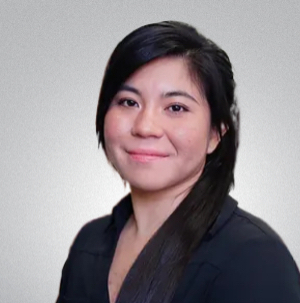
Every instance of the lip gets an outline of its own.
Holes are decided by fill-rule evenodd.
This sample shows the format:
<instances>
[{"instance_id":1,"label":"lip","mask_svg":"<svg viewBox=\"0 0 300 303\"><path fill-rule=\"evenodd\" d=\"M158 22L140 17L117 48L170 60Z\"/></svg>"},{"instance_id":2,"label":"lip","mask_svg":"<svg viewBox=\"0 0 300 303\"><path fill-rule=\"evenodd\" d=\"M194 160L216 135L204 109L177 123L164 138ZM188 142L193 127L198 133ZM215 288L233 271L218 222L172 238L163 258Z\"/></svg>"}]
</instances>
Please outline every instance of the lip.
<instances>
[{"instance_id":1,"label":"lip","mask_svg":"<svg viewBox=\"0 0 300 303\"><path fill-rule=\"evenodd\" d=\"M157 161L165 158L169 156L169 155L166 154L158 151L157 150L135 149L136 150L127 151L127 152L132 160L136 162L145 163L151 162L156 160Z\"/></svg>"},{"instance_id":2,"label":"lip","mask_svg":"<svg viewBox=\"0 0 300 303\"><path fill-rule=\"evenodd\" d=\"M130 158L135 161L138 162L142 163L146 163L151 162L156 160L157 161L166 158L166 157L161 156L157 156L142 154L129 154Z\"/></svg>"},{"instance_id":3,"label":"lip","mask_svg":"<svg viewBox=\"0 0 300 303\"><path fill-rule=\"evenodd\" d=\"M169 155L167 154L162 152L156 151L158 150L144 149L134 149L136 150L131 150L127 152L131 155L142 156L147 156L155 158L162 157L166 157Z\"/></svg>"}]
</instances>

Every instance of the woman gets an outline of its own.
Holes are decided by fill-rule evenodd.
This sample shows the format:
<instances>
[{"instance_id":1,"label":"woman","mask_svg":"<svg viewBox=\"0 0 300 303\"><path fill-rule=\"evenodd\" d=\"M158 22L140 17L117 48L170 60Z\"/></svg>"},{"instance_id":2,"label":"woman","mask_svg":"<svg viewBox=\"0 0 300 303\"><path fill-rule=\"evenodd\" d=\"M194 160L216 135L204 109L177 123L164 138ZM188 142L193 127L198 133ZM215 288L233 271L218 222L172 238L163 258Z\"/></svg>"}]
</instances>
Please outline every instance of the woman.
<instances>
[{"instance_id":1,"label":"woman","mask_svg":"<svg viewBox=\"0 0 300 303\"><path fill-rule=\"evenodd\" d=\"M240 209L228 193L234 182L234 169L238 144L239 116L234 93L235 85L230 60L225 52L190 26L179 22L163 22L144 26L132 32L119 43L110 58L104 76L97 109L96 128L99 139L108 160L124 181L129 183L131 190L114 208L112 214L95 220L84 226L75 239L63 270L58 302L150 303L208 302L212 303L283 302L300 302L299 272L293 259L280 237L263 221Z\"/></svg>"}]
</instances>

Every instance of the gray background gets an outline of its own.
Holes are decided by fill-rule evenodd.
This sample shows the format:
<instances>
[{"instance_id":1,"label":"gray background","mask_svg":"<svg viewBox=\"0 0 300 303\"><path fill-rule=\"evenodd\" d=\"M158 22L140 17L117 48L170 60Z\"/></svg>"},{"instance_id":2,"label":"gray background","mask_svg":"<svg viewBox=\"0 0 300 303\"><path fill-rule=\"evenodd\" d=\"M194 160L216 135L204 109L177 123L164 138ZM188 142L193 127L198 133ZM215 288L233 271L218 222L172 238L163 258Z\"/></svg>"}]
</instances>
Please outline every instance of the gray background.
<instances>
[{"instance_id":1,"label":"gray background","mask_svg":"<svg viewBox=\"0 0 300 303\"><path fill-rule=\"evenodd\" d=\"M73 238L82 225L93 218L109 213L111 209L128 190L124 188L120 178L112 171L106 162L102 150L98 150L94 121L100 85L106 61L116 44L133 29L147 23L172 19L191 23L226 50L233 63L241 112L241 143L236 170L236 188L231 194L238 199L241 207L264 219L281 235L297 263L300 264L299 194L300 108L298 104L300 92L299 36L300 30L300 1L161 1L154 0L148 1L77 1L73 0L55 1L2 1L0 11L1 33L0 54L1 132L0 163L1 185L1 219L0 302L54 302L58 292L61 270Z\"/></svg>"}]
</instances>

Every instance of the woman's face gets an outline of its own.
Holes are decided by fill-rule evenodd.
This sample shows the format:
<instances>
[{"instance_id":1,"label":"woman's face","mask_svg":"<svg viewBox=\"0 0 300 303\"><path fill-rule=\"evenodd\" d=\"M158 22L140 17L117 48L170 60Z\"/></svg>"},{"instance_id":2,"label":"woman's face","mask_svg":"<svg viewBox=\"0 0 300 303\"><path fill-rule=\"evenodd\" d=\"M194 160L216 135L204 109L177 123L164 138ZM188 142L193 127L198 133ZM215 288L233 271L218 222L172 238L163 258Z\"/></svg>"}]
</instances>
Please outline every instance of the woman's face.
<instances>
[{"instance_id":1,"label":"woman's face","mask_svg":"<svg viewBox=\"0 0 300 303\"><path fill-rule=\"evenodd\" d=\"M186 62L183 58L161 58L148 63L136 71L124 84L115 96L105 117L104 126L104 133L107 155L109 160L125 180L133 187L143 191L154 191L194 184L200 175L204 167L207 154L213 152L218 143L217 133L211 129L210 120L210 109L205 97L190 77ZM150 158L145 156L129 154L140 149L155 151L164 155L163 157Z\"/></svg>"}]
</instances>

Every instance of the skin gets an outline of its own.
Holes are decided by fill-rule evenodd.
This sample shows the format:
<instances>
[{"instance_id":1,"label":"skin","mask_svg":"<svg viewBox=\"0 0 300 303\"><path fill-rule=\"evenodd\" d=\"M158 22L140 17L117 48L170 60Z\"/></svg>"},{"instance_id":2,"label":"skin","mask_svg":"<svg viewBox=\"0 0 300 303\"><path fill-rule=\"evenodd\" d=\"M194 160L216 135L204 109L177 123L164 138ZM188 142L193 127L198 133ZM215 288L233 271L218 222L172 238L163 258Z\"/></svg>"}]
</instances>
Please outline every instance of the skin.
<instances>
[{"instance_id":1,"label":"skin","mask_svg":"<svg viewBox=\"0 0 300 303\"><path fill-rule=\"evenodd\" d=\"M124 84L125 85L115 96L106 115L104 123L104 133L108 158L119 173L130 185L133 208L133 214L128 221L125 227L129 232L132 239L137 243L146 243L156 231L182 201L201 174L205 164L206 155L214 151L218 144L219 137L216 131L211 128L210 111L206 98L190 75L185 58L159 58L145 65L136 71ZM143 163L133 160L126 151L137 148L151 148L167 154L168 156L151 162ZM185 96L182 92L189 95Z\"/></svg>"}]
</instances>

